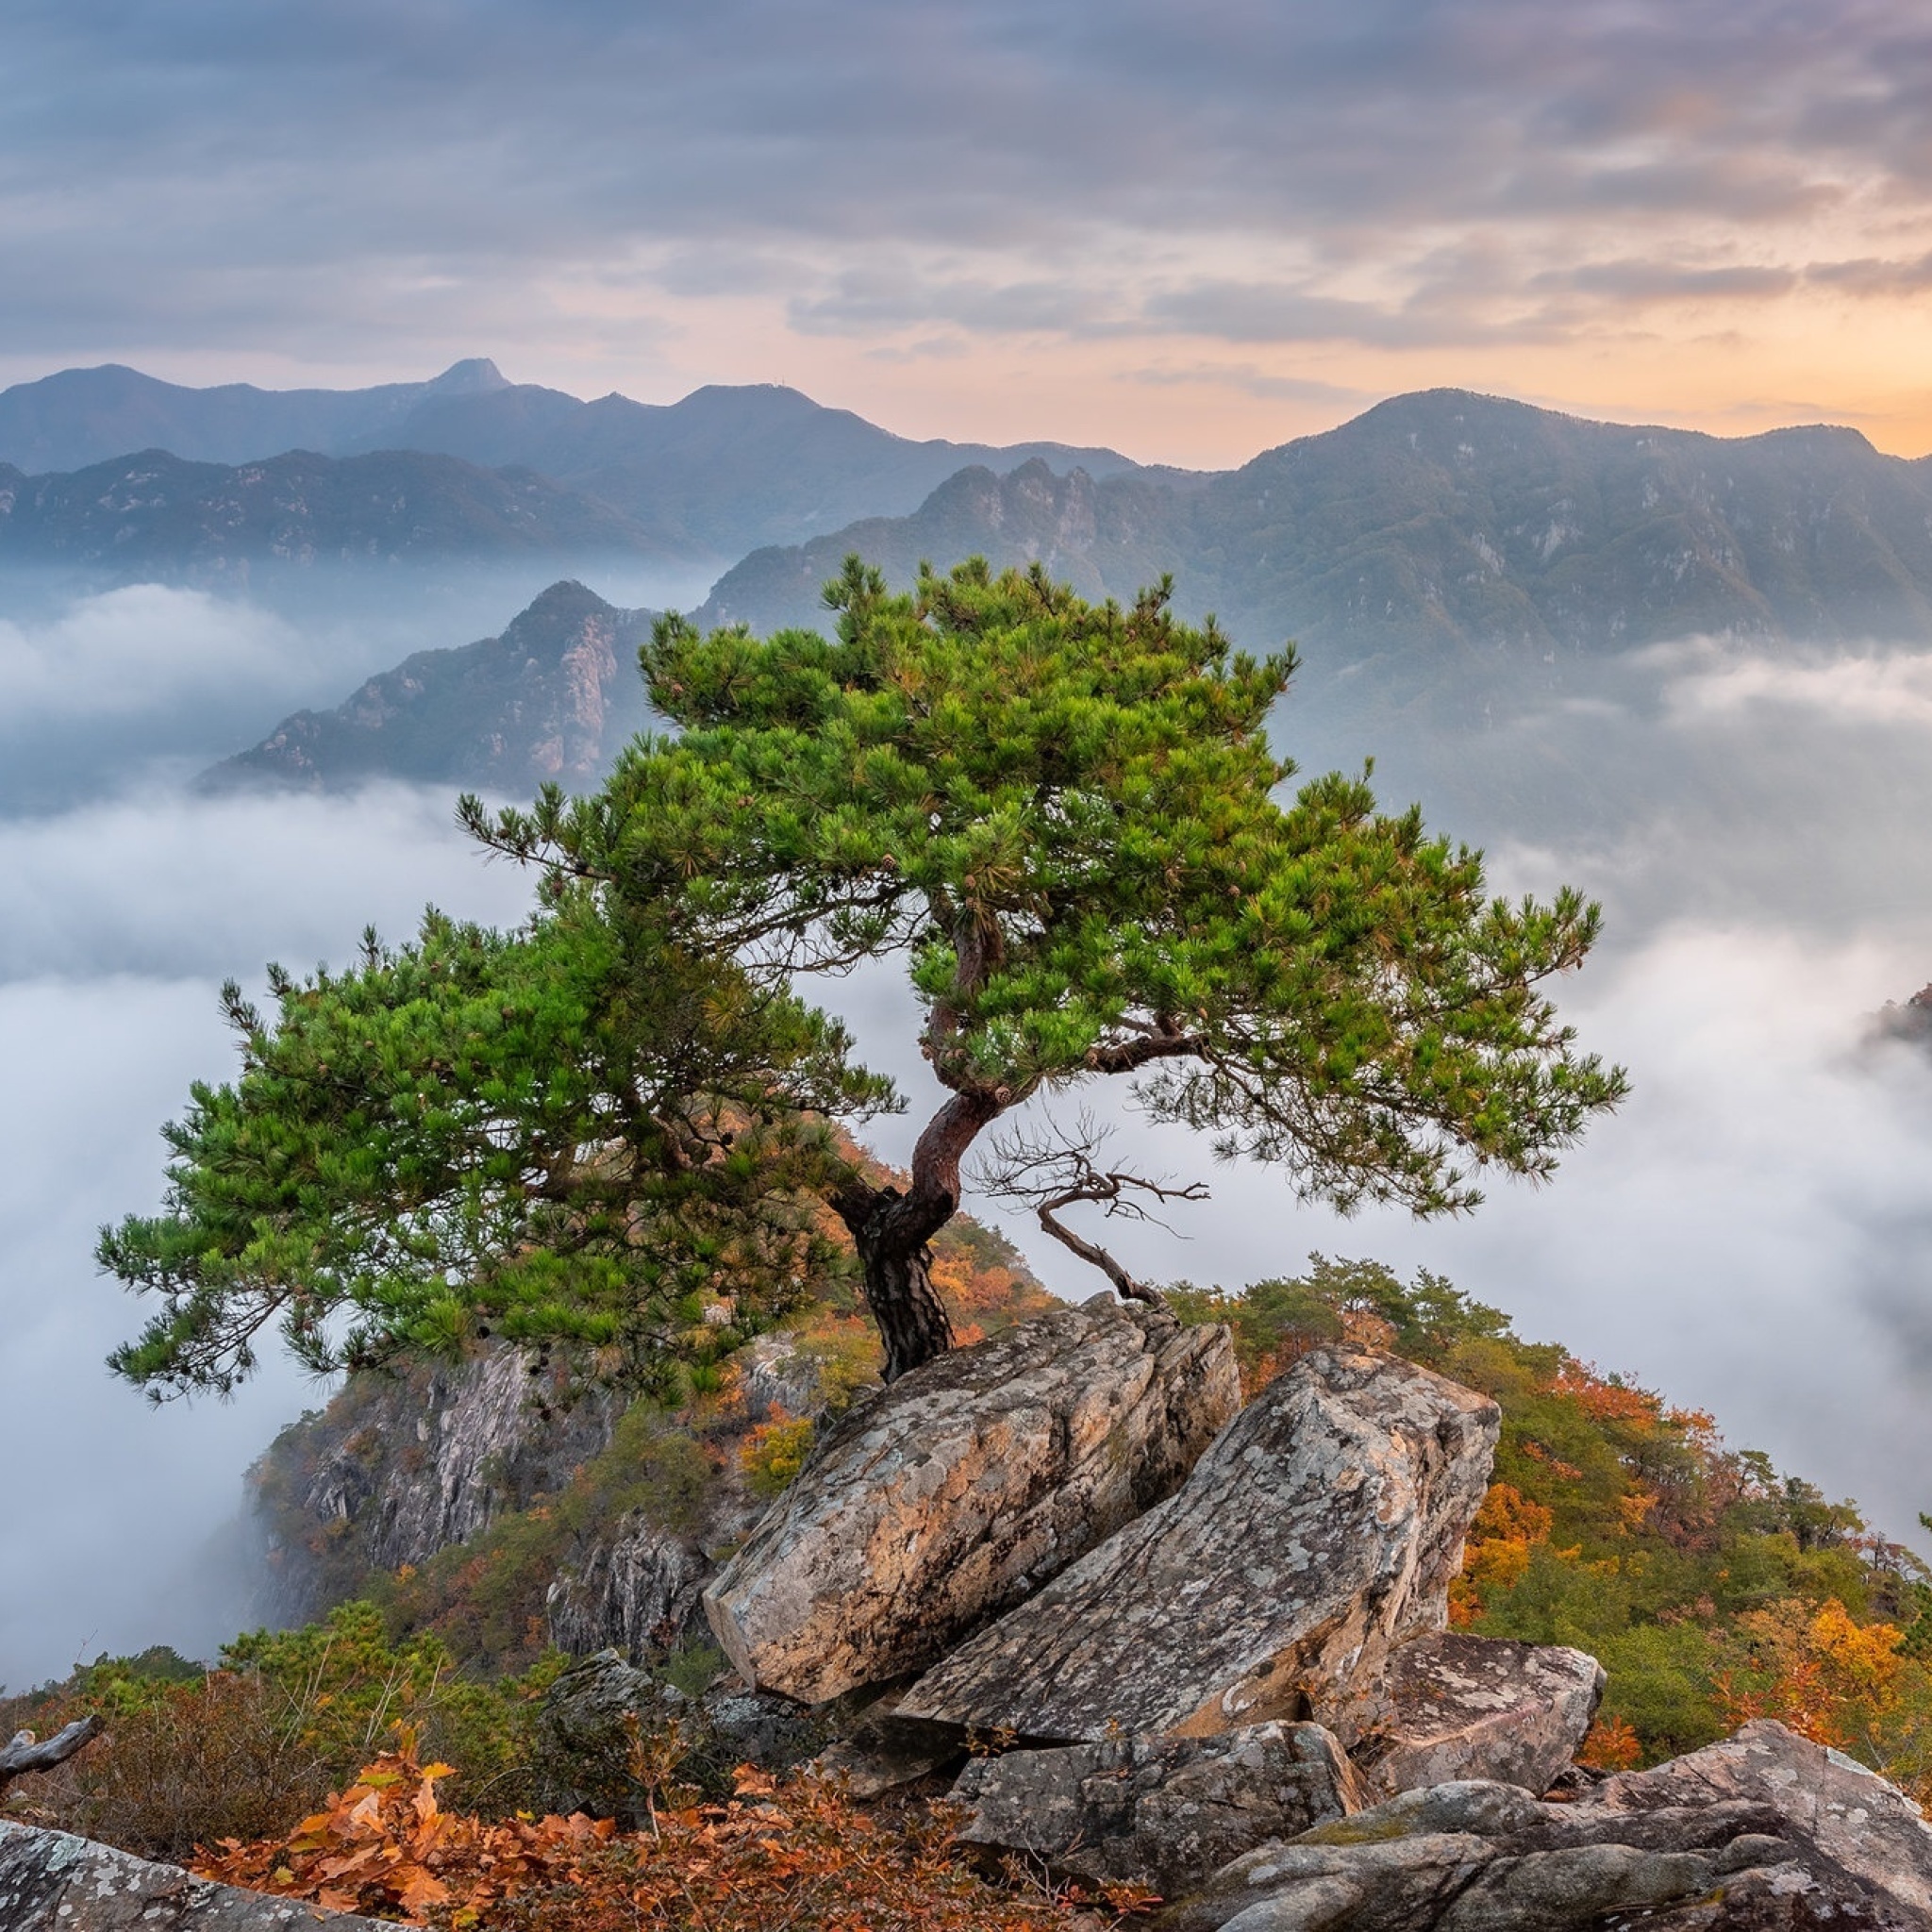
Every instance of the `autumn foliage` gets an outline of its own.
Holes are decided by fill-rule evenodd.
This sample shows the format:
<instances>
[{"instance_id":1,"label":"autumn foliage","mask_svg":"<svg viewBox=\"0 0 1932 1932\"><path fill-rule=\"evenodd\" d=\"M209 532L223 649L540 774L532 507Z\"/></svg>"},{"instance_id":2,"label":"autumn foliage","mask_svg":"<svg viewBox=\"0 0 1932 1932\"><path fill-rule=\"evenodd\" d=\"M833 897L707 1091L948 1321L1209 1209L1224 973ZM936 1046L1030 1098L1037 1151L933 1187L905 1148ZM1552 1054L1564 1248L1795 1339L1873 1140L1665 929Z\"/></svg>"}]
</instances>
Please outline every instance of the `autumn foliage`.
<instances>
[{"instance_id":1,"label":"autumn foliage","mask_svg":"<svg viewBox=\"0 0 1932 1932\"><path fill-rule=\"evenodd\" d=\"M1492 1483L1472 1528L1450 1598L1451 1624L1476 1634L1574 1645L1599 1657L1609 1675L1603 1712L1580 1755L1606 1771L1655 1761L1711 1741L1752 1717L1774 1717L1817 1740L1846 1750L1922 1798L1932 1794L1932 1577L1909 1552L1874 1533L1849 1505L1830 1503L1809 1484L1779 1474L1764 1456L1729 1449L1711 1418L1582 1362L1560 1347L1524 1341L1506 1318L1424 1271L1406 1283L1376 1263L1316 1257L1304 1275L1258 1284L1238 1295L1183 1288L1174 1297L1188 1317L1229 1322L1250 1392L1321 1343L1346 1340L1384 1346L1495 1397L1504 1416Z\"/></svg>"},{"instance_id":2,"label":"autumn foliage","mask_svg":"<svg viewBox=\"0 0 1932 1932\"><path fill-rule=\"evenodd\" d=\"M746 1767L739 1771L737 1796L721 1804L666 1804L648 1831L622 1835L608 1823L576 1815L487 1822L441 1808L435 1787L451 1767L419 1763L407 1734L399 1750L385 1755L286 1837L246 1844L229 1839L194 1865L201 1876L327 1907L450 1927L542 1927L544 1932L608 1932L644 1926L673 1932L1050 1932L1074 1925L1105 1926L1147 1896L1122 1891L1098 1899L1040 1883L1002 1887L975 1875L955 1855L943 1807L908 1810L891 1819L857 1809L835 1784L808 1775L780 1782Z\"/></svg>"}]
</instances>

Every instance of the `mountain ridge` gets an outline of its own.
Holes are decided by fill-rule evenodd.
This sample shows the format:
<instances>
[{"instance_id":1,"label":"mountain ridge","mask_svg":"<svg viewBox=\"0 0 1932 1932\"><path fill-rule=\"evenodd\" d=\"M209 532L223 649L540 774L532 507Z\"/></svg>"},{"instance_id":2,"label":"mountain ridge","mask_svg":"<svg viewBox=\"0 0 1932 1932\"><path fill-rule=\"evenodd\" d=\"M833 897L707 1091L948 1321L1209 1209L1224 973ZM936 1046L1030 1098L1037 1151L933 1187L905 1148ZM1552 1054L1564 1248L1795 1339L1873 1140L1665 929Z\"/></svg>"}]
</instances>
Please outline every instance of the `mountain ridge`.
<instances>
[{"instance_id":1,"label":"mountain ridge","mask_svg":"<svg viewBox=\"0 0 1932 1932\"><path fill-rule=\"evenodd\" d=\"M341 459L405 449L458 458L486 468L525 467L640 525L642 541L669 555L728 562L764 542L793 541L861 516L910 512L946 476L974 461L1012 467L1035 458L1108 476L1141 468L1114 450L1037 441L1007 446L906 438L779 384L708 385L669 405L641 404L615 392L588 402L546 387L509 383L487 358L460 361L428 382L351 391L264 391L242 384L201 390L165 383L121 365L63 372L0 391L0 462L35 475L82 469L158 447L184 460L252 465L300 448Z\"/></svg>"}]
</instances>

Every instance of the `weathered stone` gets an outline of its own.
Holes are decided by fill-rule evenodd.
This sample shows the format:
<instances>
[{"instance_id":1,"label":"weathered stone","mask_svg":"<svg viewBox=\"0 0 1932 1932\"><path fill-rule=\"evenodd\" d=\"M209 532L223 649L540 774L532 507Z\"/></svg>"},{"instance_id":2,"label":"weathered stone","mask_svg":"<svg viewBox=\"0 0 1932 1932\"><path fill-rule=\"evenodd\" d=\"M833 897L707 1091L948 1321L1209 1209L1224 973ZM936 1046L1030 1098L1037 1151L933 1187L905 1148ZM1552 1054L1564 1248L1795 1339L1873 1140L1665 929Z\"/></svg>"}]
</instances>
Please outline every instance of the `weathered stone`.
<instances>
[{"instance_id":1,"label":"weathered stone","mask_svg":"<svg viewBox=\"0 0 1932 1932\"><path fill-rule=\"evenodd\" d=\"M559 1570L546 1591L546 1617L551 1643L566 1653L583 1655L612 1646L635 1657L673 1647L694 1624L703 1629L699 1607L702 1591L717 1570L692 1537L665 1529L645 1508L626 1511L579 1560Z\"/></svg>"},{"instance_id":2,"label":"weathered stone","mask_svg":"<svg viewBox=\"0 0 1932 1932\"><path fill-rule=\"evenodd\" d=\"M1440 1932L1560 1932L1560 1928L1592 1926L1612 1913L1640 1913L1708 1893L1716 1874L1713 1859L1695 1853L1657 1853L1616 1842L1572 1847L1495 1861L1480 1874L1437 1922Z\"/></svg>"},{"instance_id":3,"label":"weathered stone","mask_svg":"<svg viewBox=\"0 0 1932 1932\"><path fill-rule=\"evenodd\" d=\"M1208 1738L1135 1738L975 1759L963 1771L951 1795L973 1809L958 1834L962 1842L1036 1856L1056 1871L1092 1882L1134 1884L1169 1895L1198 1883L1242 1852L1356 1810L1360 1802L1352 1769L1335 1736L1317 1725L1268 1723Z\"/></svg>"},{"instance_id":4,"label":"weathered stone","mask_svg":"<svg viewBox=\"0 0 1932 1932\"><path fill-rule=\"evenodd\" d=\"M1240 1404L1231 1339L1220 1325L1182 1328L1166 1310L1101 1299L1028 1319L991 1341L945 1354L859 1402L822 1439L802 1473L705 1595L705 1610L720 1643L746 1680L813 1704L920 1669L1177 1487Z\"/></svg>"},{"instance_id":5,"label":"weathered stone","mask_svg":"<svg viewBox=\"0 0 1932 1932\"><path fill-rule=\"evenodd\" d=\"M1441 1913L1496 1857L1494 1846L1476 1835L1447 1833L1400 1838L1392 1841L1337 1845L1318 1842L1265 1845L1231 1862L1197 1893L1164 1912L1157 1923L1163 1932L1419 1932L1437 1924Z\"/></svg>"},{"instance_id":6,"label":"weathered stone","mask_svg":"<svg viewBox=\"0 0 1932 1932\"><path fill-rule=\"evenodd\" d=\"M826 1724L790 1700L744 1690L728 1682L693 1698L608 1649L572 1665L547 1690L536 1724L535 1768L542 1807L563 1813L578 1810L634 1824L646 1810L646 1790L635 1774L634 1747L643 1744L668 1780L719 1792L730 1790L732 1769L745 1761L778 1772L792 1770L825 1746Z\"/></svg>"},{"instance_id":7,"label":"weathered stone","mask_svg":"<svg viewBox=\"0 0 1932 1932\"><path fill-rule=\"evenodd\" d=\"M1595 1659L1577 1650L1441 1631L1406 1643L1391 1654L1384 1688L1392 1710L1353 1755L1366 1786L1382 1795L1465 1779L1500 1779L1541 1795L1570 1762L1591 1724L1602 1694L1606 1674Z\"/></svg>"},{"instance_id":8,"label":"weathered stone","mask_svg":"<svg viewBox=\"0 0 1932 1932\"><path fill-rule=\"evenodd\" d=\"M375 1932L380 1922L198 1879L178 1867L154 1863L95 1841L60 1832L0 1822L0 1927L6 1932L301 1932L325 1923L333 1932Z\"/></svg>"},{"instance_id":9,"label":"weathered stone","mask_svg":"<svg viewBox=\"0 0 1932 1932\"><path fill-rule=\"evenodd\" d=\"M1779 1821L1778 1835L1815 1849L1823 1857L1870 1885L1879 1897L1932 1920L1932 1830L1905 1794L1848 1757L1808 1741L1772 1720L1749 1723L1729 1739L1641 1773L1623 1773L1605 1781L1576 1810L1599 1815L1743 1801L1770 1807Z\"/></svg>"},{"instance_id":10,"label":"weathered stone","mask_svg":"<svg viewBox=\"0 0 1932 1932\"><path fill-rule=\"evenodd\" d=\"M1227 1427L1178 1492L1088 1556L1028 1602L965 1644L919 1682L901 1707L907 1715L1047 1742L1095 1741L1117 1731L1204 1735L1274 1719L1320 1721L1351 1744L1374 1717L1383 1660L1396 1644L1441 1626L1465 1533L1485 1491L1500 1417L1495 1403L1426 1370L1376 1351L1337 1346L1315 1351L1269 1387Z\"/></svg>"},{"instance_id":11,"label":"weathered stone","mask_svg":"<svg viewBox=\"0 0 1932 1932\"><path fill-rule=\"evenodd\" d=\"M1904 1798L1872 1776L1829 1766L1868 1785L1863 1805L1839 1794L1813 1806L1798 1787L1818 1766L1797 1764L1757 1724L1724 1745L1657 1769L1613 1780L1609 1802L1543 1803L1509 1783L1468 1779L1406 1793L1237 1858L1160 1918L1167 1932L1545 1932L1637 1924L1660 1932L1929 1932L1932 1917L1907 1898L1915 1842L1892 1834Z\"/></svg>"}]
</instances>

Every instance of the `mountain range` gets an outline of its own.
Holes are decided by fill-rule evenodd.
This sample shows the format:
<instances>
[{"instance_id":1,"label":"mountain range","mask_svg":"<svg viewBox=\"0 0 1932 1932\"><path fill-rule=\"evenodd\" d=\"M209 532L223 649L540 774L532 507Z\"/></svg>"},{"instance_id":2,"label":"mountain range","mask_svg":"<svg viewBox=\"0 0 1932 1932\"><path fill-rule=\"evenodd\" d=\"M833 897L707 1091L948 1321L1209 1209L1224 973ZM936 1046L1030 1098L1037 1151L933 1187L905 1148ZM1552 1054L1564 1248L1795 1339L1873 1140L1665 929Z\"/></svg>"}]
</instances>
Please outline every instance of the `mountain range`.
<instances>
[{"instance_id":1,"label":"mountain range","mask_svg":"<svg viewBox=\"0 0 1932 1932\"><path fill-rule=\"evenodd\" d=\"M444 456L399 450L337 459L301 451L238 466L189 460L155 448L74 471L34 476L0 464L0 563L59 568L115 581L243 582L261 568L301 569L328 564L388 567L455 556L501 557L522 554L611 558L652 554L648 536L623 514L523 469L491 470Z\"/></svg>"},{"instance_id":2,"label":"mountain range","mask_svg":"<svg viewBox=\"0 0 1932 1932\"><path fill-rule=\"evenodd\" d=\"M1447 389L1395 398L1336 429L1280 446L1228 474L1055 475L1037 463L1002 476L981 468L954 475L910 517L858 522L801 545L759 550L720 579L699 616L758 630L814 621L817 587L854 550L904 582L923 557L941 564L976 552L1002 565L1038 558L1087 594L1123 597L1171 571L1185 613L1216 612L1238 641L1259 648L1296 638L1316 679L1353 676L1377 661L1410 681L1558 671L1564 661L1697 635L1772 643L1923 637L1932 626L1932 464L1886 456L1850 428L1803 427L1741 439L1587 421L1513 402Z\"/></svg>"},{"instance_id":3,"label":"mountain range","mask_svg":"<svg viewBox=\"0 0 1932 1932\"><path fill-rule=\"evenodd\" d=\"M1061 472L1079 466L1096 477L1133 473L1140 467L1112 450L1034 442L1007 447L904 438L782 386L706 387L669 406L644 405L614 393L589 403L551 388L508 383L488 358L460 361L431 381L352 391L264 391L244 384L197 389L170 384L121 366L68 371L0 391L0 462L32 474L86 469L136 451L164 450L185 460L236 467L298 450L336 458L406 450L454 458L486 469L533 469L565 491L591 499L622 523L624 551L729 562L760 544L800 541L858 518L910 512L946 477L975 462L1004 471L1038 458Z\"/></svg>"},{"instance_id":4,"label":"mountain range","mask_svg":"<svg viewBox=\"0 0 1932 1932\"><path fill-rule=\"evenodd\" d=\"M820 588L855 551L904 585L923 561L1042 562L1088 595L1124 598L1169 573L1184 616L1215 612L1239 643L1264 649L1292 636L1303 651L1302 698L1334 714L1412 708L1420 718L1487 717L1497 701L1568 691L1582 668L1690 635L1774 647L1918 640L1932 629L1932 462L1885 456L1854 429L1810 425L1743 438L1596 422L1454 389L1406 395L1221 474L1140 466L1109 450L909 441L781 387L707 388L664 408L510 383L481 358L425 382L348 391L178 388L124 369L72 371L0 392L0 561L66 568L97 581L264 582L268 572L355 563L391 574L436 558L521 559L575 580L659 558L741 558L717 577L697 620L771 628L824 622ZM249 771L335 784L370 771L511 784L552 773L548 719L574 715L569 691L536 699L536 682L581 676L581 661L528 612L500 637L455 653L424 653L334 712L301 713L240 761ZM31 475L18 461L69 461L135 436L171 445ZM228 459L297 433L322 448ZM524 639L514 676L497 647Z\"/></svg>"}]
</instances>

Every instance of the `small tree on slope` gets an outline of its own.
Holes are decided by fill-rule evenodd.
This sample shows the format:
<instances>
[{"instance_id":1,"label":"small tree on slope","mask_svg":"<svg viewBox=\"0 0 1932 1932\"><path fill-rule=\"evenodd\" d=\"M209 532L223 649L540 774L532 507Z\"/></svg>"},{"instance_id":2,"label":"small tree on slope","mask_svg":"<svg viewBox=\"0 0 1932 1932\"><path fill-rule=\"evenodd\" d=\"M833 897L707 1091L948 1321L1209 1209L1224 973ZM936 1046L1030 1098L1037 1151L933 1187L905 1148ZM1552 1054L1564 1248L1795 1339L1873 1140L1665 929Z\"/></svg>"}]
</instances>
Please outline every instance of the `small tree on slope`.
<instances>
[{"instance_id":1,"label":"small tree on slope","mask_svg":"<svg viewBox=\"0 0 1932 1932\"><path fill-rule=\"evenodd\" d=\"M1262 726L1294 660L1235 654L1215 627L1176 622L1164 585L1127 608L1089 605L1035 568L996 577L977 559L897 596L855 558L826 592L838 634L697 632L673 616L641 653L652 701L682 733L636 741L596 797L568 803L553 787L528 814L462 806L470 829L494 848L547 866L552 894L590 884L609 906L675 909L681 941L777 989L797 974L899 954L925 1014L921 1051L947 1097L919 1135L905 1191L847 1170L828 1194L857 1245L891 1380L950 1346L948 1321L928 1276L927 1241L960 1206L962 1157L991 1123L1038 1095L1118 1074L1151 1116L1210 1131L1218 1153L1274 1163L1302 1197L1403 1203L1421 1215L1473 1207L1472 1164L1542 1178L1592 1114L1622 1097L1623 1074L1577 1053L1540 987L1588 954L1600 914L1571 891L1513 905L1486 896L1480 855L1425 835L1419 811L1379 815L1366 782L1331 774L1276 801L1293 768L1271 755Z\"/></svg>"}]
</instances>

